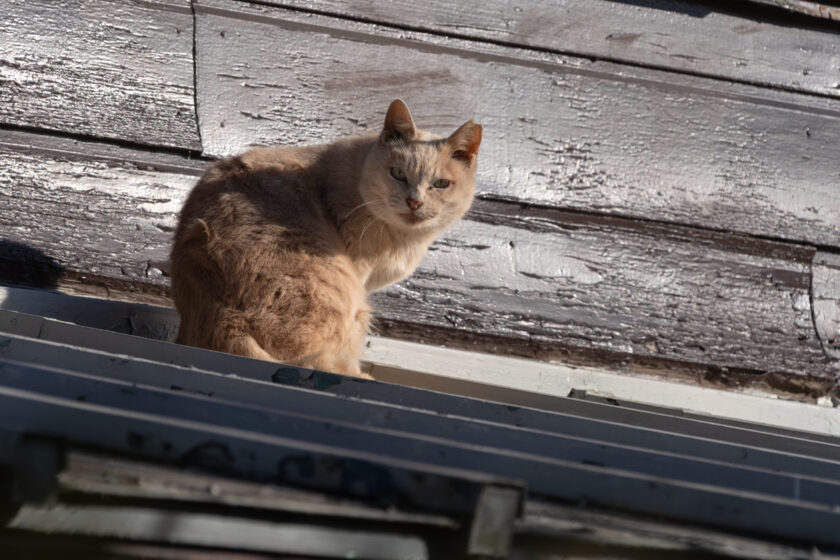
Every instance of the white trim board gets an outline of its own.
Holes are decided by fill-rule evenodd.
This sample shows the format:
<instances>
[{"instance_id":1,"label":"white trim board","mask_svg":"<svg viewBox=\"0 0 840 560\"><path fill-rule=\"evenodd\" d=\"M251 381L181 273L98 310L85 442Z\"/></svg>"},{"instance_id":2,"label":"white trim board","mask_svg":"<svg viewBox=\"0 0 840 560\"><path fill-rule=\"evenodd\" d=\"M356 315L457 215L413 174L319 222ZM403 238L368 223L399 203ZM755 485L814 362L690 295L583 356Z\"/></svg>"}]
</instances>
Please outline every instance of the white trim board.
<instances>
[{"instance_id":1,"label":"white trim board","mask_svg":"<svg viewBox=\"0 0 840 560\"><path fill-rule=\"evenodd\" d=\"M372 364L371 373L375 379L414 385L408 377L415 373L427 374L435 379L434 383L424 383L422 388L465 394L463 389L452 390L452 382L460 381L502 389L509 389L552 396L568 396L574 389L597 395L704 415L840 437L840 412L829 403L814 404L778 399L771 395L743 393L695 386L679 382L619 374L598 368L563 365L442 348L378 337L370 337L364 359ZM485 391L481 398L493 398Z\"/></svg>"},{"instance_id":2,"label":"white trim board","mask_svg":"<svg viewBox=\"0 0 840 560\"><path fill-rule=\"evenodd\" d=\"M625 375L598 368L564 365L443 348L380 337L369 337L364 359L374 379L444 392L510 403L512 392L516 392L516 405L527 406L531 394L535 401L544 396L565 397L573 390L582 390L594 395L714 417L832 436L840 437L840 412L826 399L819 405L779 399L770 394L753 394L700 387L669 380ZM177 326L177 316L172 309L27 289L0 287L0 309L51 317L46 322L67 321L86 326L112 329L124 323L130 324L133 331L155 338L171 337ZM167 353L179 353L178 346L168 345ZM122 341L119 352L132 353ZM67 340L73 344L84 346L84 340ZM29 336L40 336L34 333L19 333Z\"/></svg>"}]
</instances>

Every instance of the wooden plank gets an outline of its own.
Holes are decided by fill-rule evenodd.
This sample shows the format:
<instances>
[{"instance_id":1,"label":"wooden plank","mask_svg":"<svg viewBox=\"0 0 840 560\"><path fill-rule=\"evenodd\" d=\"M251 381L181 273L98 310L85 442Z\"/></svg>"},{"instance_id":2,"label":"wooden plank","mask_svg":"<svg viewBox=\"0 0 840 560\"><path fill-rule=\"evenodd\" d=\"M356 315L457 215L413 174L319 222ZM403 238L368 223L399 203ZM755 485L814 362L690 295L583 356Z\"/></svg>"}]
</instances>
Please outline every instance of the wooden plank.
<instances>
[{"instance_id":1,"label":"wooden plank","mask_svg":"<svg viewBox=\"0 0 840 560\"><path fill-rule=\"evenodd\" d=\"M224 0L201 0L197 5L197 71L200 127L206 153L217 156L238 152L253 144L322 142L343 135L378 130L385 106L395 97L405 97L419 124L440 132L449 131L471 116L486 126L478 178L479 194L583 211L638 217L840 247L840 192L837 188L836 163L840 141L840 113L834 100L696 77L515 49Z\"/></svg>"},{"instance_id":2,"label":"wooden plank","mask_svg":"<svg viewBox=\"0 0 840 560\"><path fill-rule=\"evenodd\" d=\"M394 558L425 560L429 558L425 544L422 539L407 532L403 534L368 530L364 531L277 520L238 518L227 515L181 511L165 511L149 506L130 506L54 504L45 506L25 506L9 524L8 528L51 534L64 534L119 538L136 541L162 542L180 545L302 555L321 558L368 558L372 560L388 560Z\"/></svg>"},{"instance_id":3,"label":"wooden plank","mask_svg":"<svg viewBox=\"0 0 840 560\"><path fill-rule=\"evenodd\" d=\"M59 492L76 492L92 496L108 496L113 499L132 498L147 500L165 500L186 505L239 507L261 512L287 512L306 515L348 518L372 522L407 523L453 528L457 528L459 522L446 516L403 512L396 508L381 509L349 500L337 499L317 492L232 479L214 475L208 475L160 465L70 450L66 454L63 468L57 477Z\"/></svg>"},{"instance_id":4,"label":"wooden plank","mask_svg":"<svg viewBox=\"0 0 840 560\"><path fill-rule=\"evenodd\" d=\"M374 297L381 318L393 325L400 321L414 337L430 335L441 341L459 333L473 340L494 337L529 345L549 354L569 349L651 358L686 363L713 364L739 371L803 374L799 390L825 392L830 377L812 320L809 292L812 249L715 233L536 209L520 209L506 203L476 203L470 219L460 224L438 242L411 279ZM0 194L0 205L13 210L0 215L5 241L1 259L28 268L31 258L18 256L20 247L38 251L64 271L58 273L84 278L86 282L121 283L166 294L168 281L164 274L177 210L204 163L171 156L161 156L113 148L101 154L97 145L75 144L72 152L54 139L24 135L29 143L0 143L0 175L16 178Z\"/></svg>"},{"instance_id":5,"label":"wooden plank","mask_svg":"<svg viewBox=\"0 0 840 560\"><path fill-rule=\"evenodd\" d=\"M826 252L817 252L814 256L813 267L812 292L812 299L814 310L814 319L817 331L825 353L835 361L832 366L837 376L840 377L840 255Z\"/></svg>"},{"instance_id":6,"label":"wooden plank","mask_svg":"<svg viewBox=\"0 0 840 560\"><path fill-rule=\"evenodd\" d=\"M756 445L759 431L768 431L774 434L835 444L840 436L840 423L830 398L825 397L816 404L776 398L777 394L750 390L739 391L718 389L589 367L545 362L437 347L381 337L369 337L363 359L371 363L370 374L376 380L505 403L560 412L566 408L567 397L578 398L584 392L587 401L607 404L624 409L631 408L669 415L680 426L683 419L693 419L705 424L722 424L748 429ZM788 441L779 449L790 449ZM2 312L0 312L0 330L2 330ZM663 416L661 427L668 422ZM719 431L715 437L723 437Z\"/></svg>"},{"instance_id":7,"label":"wooden plank","mask_svg":"<svg viewBox=\"0 0 840 560\"><path fill-rule=\"evenodd\" d=\"M0 259L3 263L5 280L22 281L53 288L57 278L64 273L76 274L85 283L87 277L111 278L126 283L139 281L152 286L164 286L163 269L168 261L168 249L178 210L205 164L180 157L119 148L90 142L82 142L11 131L0 131L0 206L8 210L0 214L0 228L3 238ZM32 282L32 269L42 266Z\"/></svg>"},{"instance_id":8,"label":"wooden plank","mask_svg":"<svg viewBox=\"0 0 840 560\"><path fill-rule=\"evenodd\" d=\"M268 3L444 34L616 61L800 91L838 97L836 61L840 53L837 27L793 25L770 10L759 10L745 6L700 5L686 0L667 0L658 2L594 0L567 0L560 4L550 0L510 3L503 0L472 0L454 3L437 0L421 4L405 0L384 3L373 0L275 0ZM771 0L790 9L798 7L790 0ZM823 5L822 10L812 8L811 14L833 10L840 16L840 10Z\"/></svg>"},{"instance_id":9,"label":"wooden plank","mask_svg":"<svg viewBox=\"0 0 840 560\"><path fill-rule=\"evenodd\" d=\"M414 325L491 334L549 347L569 346L770 372L779 371L825 378L830 376L811 318L809 251L775 243L745 242L724 234L705 234L671 227L635 229L634 224L616 222L592 223L546 211L518 209L513 217L500 214L498 205L476 204L471 215L475 220L461 221L435 244L412 278L373 297L380 317L396 322L410 319Z\"/></svg>"},{"instance_id":10,"label":"wooden plank","mask_svg":"<svg viewBox=\"0 0 840 560\"><path fill-rule=\"evenodd\" d=\"M4 23L0 28L0 123L149 144L196 150L201 149L195 118L193 62L193 21L189 0L109 1L84 0L70 4L41 0L3 0Z\"/></svg>"},{"instance_id":11,"label":"wooden plank","mask_svg":"<svg viewBox=\"0 0 840 560\"><path fill-rule=\"evenodd\" d=\"M801 544L760 541L754 536L733 535L695 526L688 526L670 521L634 518L624 515L593 511L574 505L564 505L536 500L527 500L524 507L524 519L518 526L517 538L525 542L527 534L564 536L588 542L600 547L612 545L628 547L627 560L637 560L644 558L663 560L683 556L690 558L689 554L681 554L682 550L693 552L701 557L714 558L718 556L726 558L750 560L791 560L808 558L812 549L808 543ZM662 556L653 556L652 552L633 554L631 547L647 547L664 549ZM532 560L530 556L522 553L518 556L512 556L510 560ZM607 552L593 552L592 556L604 558ZM839 560L833 555L828 555L825 560ZM574 560L583 560L588 556L582 555ZM610 554L609 558L626 558ZM828 554L821 550L820 555Z\"/></svg>"}]
</instances>

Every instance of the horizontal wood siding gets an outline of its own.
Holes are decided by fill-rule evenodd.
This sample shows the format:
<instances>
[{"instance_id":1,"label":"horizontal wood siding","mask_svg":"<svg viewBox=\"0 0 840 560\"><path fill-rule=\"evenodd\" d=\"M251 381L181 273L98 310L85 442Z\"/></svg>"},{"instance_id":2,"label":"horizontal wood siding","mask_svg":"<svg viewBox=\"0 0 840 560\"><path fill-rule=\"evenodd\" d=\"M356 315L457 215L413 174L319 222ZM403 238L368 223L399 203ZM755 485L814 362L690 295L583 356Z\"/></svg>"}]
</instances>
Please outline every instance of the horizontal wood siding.
<instances>
[{"instance_id":1,"label":"horizontal wood siding","mask_svg":"<svg viewBox=\"0 0 840 560\"><path fill-rule=\"evenodd\" d=\"M840 156L840 110L836 102L708 79L538 55L517 50L385 29L375 26L222 0L202 0L197 5L198 97L200 126L206 154L217 156L233 154L253 144L310 143L378 129L385 106L395 97L405 97L420 125L447 132L471 116L485 125L478 188L481 195L569 209L665 221L840 247L840 190L836 162Z\"/></svg>"},{"instance_id":2,"label":"horizontal wood siding","mask_svg":"<svg viewBox=\"0 0 840 560\"><path fill-rule=\"evenodd\" d=\"M195 118L193 63L193 21L189 0L176 0L135 2L129 0L56 2L49 0L2 0L3 22L0 26L0 123L187 149L201 149Z\"/></svg>"},{"instance_id":3,"label":"horizontal wood siding","mask_svg":"<svg viewBox=\"0 0 840 560\"><path fill-rule=\"evenodd\" d=\"M809 299L808 252L791 253L783 246L771 243L741 246L726 235L699 235L689 230L672 230L621 223L584 222L570 216L546 214L530 216L526 210L513 219L497 214L492 206L479 205L469 220L459 223L434 246L414 276L374 298L381 315L389 319L521 339L550 346L569 346L767 371L777 370L819 376L828 375L827 363L813 330Z\"/></svg>"},{"instance_id":4,"label":"horizontal wood siding","mask_svg":"<svg viewBox=\"0 0 840 560\"><path fill-rule=\"evenodd\" d=\"M840 378L840 255L823 252L818 252L814 257L813 265L812 298L814 309L814 319L819 337L822 342L824 350L828 356L836 360L833 365L835 374Z\"/></svg>"},{"instance_id":5,"label":"horizontal wood siding","mask_svg":"<svg viewBox=\"0 0 840 560\"><path fill-rule=\"evenodd\" d=\"M18 132L0 131L0 209L1 264L5 260L5 267L27 268L37 257L25 247L42 252L41 262L53 264L53 275L62 270L84 276L115 278L123 281L159 285L164 283L161 271L168 259L168 249L178 210L200 172L189 160L176 156L161 155L93 143L87 143Z\"/></svg>"},{"instance_id":6,"label":"horizontal wood siding","mask_svg":"<svg viewBox=\"0 0 840 560\"><path fill-rule=\"evenodd\" d=\"M838 97L838 61L840 57L840 36L829 27L808 27L786 25L784 16L761 20L718 11L722 7L688 1L627 2L604 0L514 0L470 0L458 2L435 0L420 3L407 0L380 2L373 0L282 0L269 3L445 34L504 43L660 68ZM731 4L725 8L744 11L748 6Z\"/></svg>"},{"instance_id":7,"label":"horizontal wood siding","mask_svg":"<svg viewBox=\"0 0 840 560\"><path fill-rule=\"evenodd\" d=\"M823 377L828 375L827 363L812 323L809 290L813 250L779 243L615 219L591 218L550 210L511 210L507 203L479 202L469 216L438 241L412 278L374 297L380 318L439 329L453 329L468 336L497 336L535 343L549 349L571 348L606 351L762 371L779 371ZM167 287L166 264L178 208L205 164L171 156L154 157L145 152L68 142L20 133L0 145L0 177L19 174L10 193L0 193L0 204L9 209L0 219L10 247L17 243L42 252L68 275L89 275L88 282L128 281L162 291ZM14 261L14 252L6 248L6 261Z\"/></svg>"},{"instance_id":8,"label":"horizontal wood siding","mask_svg":"<svg viewBox=\"0 0 840 560\"><path fill-rule=\"evenodd\" d=\"M132 298L166 302L168 257L178 209L211 158L238 153L256 144L309 144L379 129L387 103L400 96L408 102L419 125L444 134L471 117L485 125L479 168L479 198L470 214L435 244L413 277L374 296L381 328L402 336L478 347L596 359L704 371L777 374L801 388L815 381L821 393L838 373L840 310L836 252L840 251L840 77L838 36L827 28L784 24L774 15L760 21L676 0L654 3L569 0L562 2L379 3L336 0L291 0L285 7L233 0L123 0L60 2L5 0L6 21L0 35L0 280L49 288L71 285L106 296L111 289L133 291Z\"/></svg>"}]
</instances>

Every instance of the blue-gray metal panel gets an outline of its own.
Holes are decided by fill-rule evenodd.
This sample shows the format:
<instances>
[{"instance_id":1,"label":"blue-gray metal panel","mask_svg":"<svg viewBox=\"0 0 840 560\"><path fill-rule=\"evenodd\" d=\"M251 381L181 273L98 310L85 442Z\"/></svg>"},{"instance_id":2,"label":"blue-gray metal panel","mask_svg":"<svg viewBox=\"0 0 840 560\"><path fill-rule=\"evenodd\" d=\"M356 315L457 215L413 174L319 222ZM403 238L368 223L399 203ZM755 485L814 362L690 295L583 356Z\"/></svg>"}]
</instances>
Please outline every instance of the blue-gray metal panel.
<instances>
[{"instance_id":1,"label":"blue-gray metal panel","mask_svg":"<svg viewBox=\"0 0 840 560\"><path fill-rule=\"evenodd\" d=\"M479 446L453 445L427 438L409 439L382 431L364 431L350 425L286 415L273 411L246 409L200 397L190 397L113 382L65 375L63 391L71 389L84 394L100 393L110 407L9 387L9 382L26 380L50 372L45 368L6 362L2 367L6 386L0 387L0 423L25 432L64 438L71 441L183 460L203 448L218 469L231 468L233 462L250 474L290 483L313 484L329 473L318 469L318 457L328 454L334 463L335 456L356 457L365 460L364 491L369 495L385 490L396 491L392 475L385 486L380 474L371 479L376 463L419 466L424 460L446 465L456 464L465 468L447 469L454 473L491 471L501 476L516 476L526 481L530 493L568 501L582 501L598 505L794 539L840 545L836 529L840 520L840 513L830 506L767 495L583 464ZM252 430L270 431L282 425L283 438ZM418 500L415 493L400 493L400 498ZM419 499L435 502L428 491ZM384 455L358 450L378 448ZM336 488L348 489L344 483Z\"/></svg>"},{"instance_id":2,"label":"blue-gray metal panel","mask_svg":"<svg viewBox=\"0 0 840 560\"><path fill-rule=\"evenodd\" d=\"M74 370L142 386L161 388L173 393L168 398L175 400L186 395L211 396L216 403L327 420L371 430L380 429L410 437L442 439L454 445L459 443L540 455L562 460L622 469L660 476L674 476L694 482L712 484L829 504L840 504L840 468L840 464L822 460L797 461L785 455L777 457L777 464L793 469L800 463L813 471L819 470L821 478L791 470L784 472L729 463L697 456L686 456L661 450L636 447L614 439L595 440L581 437L574 433L547 432L390 405L341 397L294 387L272 385L124 358L115 359L110 355L9 336L8 343L0 352L6 359ZM70 395L71 389L62 387L73 378L69 374L44 371L33 377L14 381L5 379L0 371L0 380L19 388L62 396ZM75 390L77 398L84 397L87 402L123 406L123 389L110 395L99 389L85 391ZM258 419L254 426L262 426Z\"/></svg>"},{"instance_id":3,"label":"blue-gray metal panel","mask_svg":"<svg viewBox=\"0 0 840 560\"><path fill-rule=\"evenodd\" d=\"M790 436L778 437L762 425L752 429L720 427L711 419L703 421L675 418L669 415L621 408L595 403L528 393L529 402L544 402L546 408L564 411L551 413L529 408L493 403L402 386L364 381L322 372L313 372L245 358L55 322L47 321L41 334L51 331L60 340L128 351L136 343L135 355L162 359L183 365L201 365L217 372L234 373L242 380L264 381L271 376L276 383L396 406L550 433L571 434L581 438L609 441L681 455L701 457L708 460L832 479L837 478L837 448ZM141 375L147 383L152 383L146 369L128 359L121 361L122 367L114 370L112 359L94 359L95 353L59 345L44 353L35 341L16 340L4 351L20 360L32 360L57 365L75 364L77 368L93 368L102 375ZM201 394L221 391L224 380L181 372L182 388ZM244 389L227 395L241 402L254 402L272 390L264 386L261 390ZM8 318L18 315L0 311L0 330L9 330ZM163 374L159 385L167 388L172 385L169 374ZM813 458L828 459L829 464ZM139 366L139 373L131 373Z\"/></svg>"}]
</instances>

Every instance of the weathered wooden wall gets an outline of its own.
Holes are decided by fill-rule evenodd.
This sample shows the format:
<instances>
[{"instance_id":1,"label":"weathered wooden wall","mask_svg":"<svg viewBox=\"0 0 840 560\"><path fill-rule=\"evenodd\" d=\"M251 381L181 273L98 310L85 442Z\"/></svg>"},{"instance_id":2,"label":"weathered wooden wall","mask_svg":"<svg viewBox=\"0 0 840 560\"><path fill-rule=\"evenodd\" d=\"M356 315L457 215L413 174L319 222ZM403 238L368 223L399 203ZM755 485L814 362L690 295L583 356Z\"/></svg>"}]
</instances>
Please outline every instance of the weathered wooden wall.
<instances>
[{"instance_id":1,"label":"weathered wooden wall","mask_svg":"<svg viewBox=\"0 0 840 560\"><path fill-rule=\"evenodd\" d=\"M723 10L719 5L687 2L483 2L415 4L302 0L275 6L235 0L37 3L0 0L7 22L0 35L0 280L138 298L167 296L167 254L178 207L209 160L260 144L320 142L377 128L390 99L406 98L420 125L443 133L471 116L485 125L477 202L470 216L437 242L415 276L375 297L382 329L390 334L515 353L622 364L643 362L650 371L702 368L717 380L775 379L778 386L824 394L840 372L837 258L840 247L840 26L828 22L788 21L771 9Z\"/></svg>"},{"instance_id":2,"label":"weathered wooden wall","mask_svg":"<svg viewBox=\"0 0 840 560\"><path fill-rule=\"evenodd\" d=\"M201 149L194 118L195 104L193 70L193 20L188 0L102 2L93 0L55 2L50 0L2 0L3 24L0 29L0 120L5 124L88 135L138 143L193 149Z\"/></svg>"}]
</instances>

